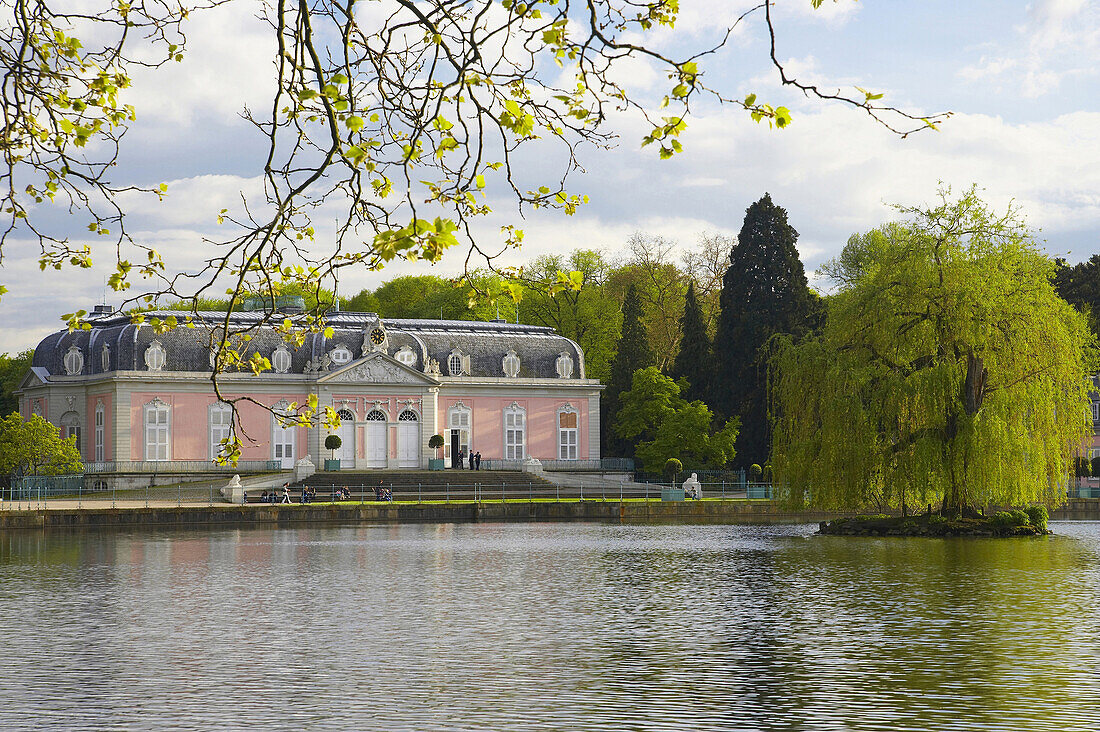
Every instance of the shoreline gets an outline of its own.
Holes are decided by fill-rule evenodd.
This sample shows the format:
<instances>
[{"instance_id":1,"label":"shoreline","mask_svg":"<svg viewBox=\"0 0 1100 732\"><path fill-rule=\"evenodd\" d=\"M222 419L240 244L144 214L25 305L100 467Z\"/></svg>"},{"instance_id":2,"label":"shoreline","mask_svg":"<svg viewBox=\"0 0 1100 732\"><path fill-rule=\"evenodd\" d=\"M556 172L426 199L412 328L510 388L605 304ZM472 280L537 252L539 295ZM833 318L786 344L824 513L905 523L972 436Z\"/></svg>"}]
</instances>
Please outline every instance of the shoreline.
<instances>
[{"instance_id":1,"label":"shoreline","mask_svg":"<svg viewBox=\"0 0 1100 732\"><path fill-rule=\"evenodd\" d=\"M0 530L164 526L191 527L357 523L368 524L510 522L594 522L636 524L657 523L816 523L854 516L855 512L789 511L770 500L720 499L666 503L656 499L546 501L517 499L505 501L397 502L285 504L224 504L180 506L174 504L117 506L41 506L15 509L6 503L0 511ZM1050 513L1050 520L1100 520L1100 499L1077 499Z\"/></svg>"}]
</instances>

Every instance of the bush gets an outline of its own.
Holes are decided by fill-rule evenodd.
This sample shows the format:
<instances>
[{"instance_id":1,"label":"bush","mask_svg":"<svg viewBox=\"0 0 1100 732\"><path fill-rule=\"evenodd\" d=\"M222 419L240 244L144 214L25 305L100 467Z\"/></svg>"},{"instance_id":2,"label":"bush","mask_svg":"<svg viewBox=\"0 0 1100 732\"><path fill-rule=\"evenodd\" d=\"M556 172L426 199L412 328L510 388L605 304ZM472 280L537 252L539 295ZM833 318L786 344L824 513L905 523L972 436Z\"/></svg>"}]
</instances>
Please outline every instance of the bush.
<instances>
[{"instance_id":1,"label":"bush","mask_svg":"<svg viewBox=\"0 0 1100 732\"><path fill-rule=\"evenodd\" d=\"M760 465L753 463L749 468L749 475L753 481L759 481L762 475L762 469Z\"/></svg>"},{"instance_id":2,"label":"bush","mask_svg":"<svg viewBox=\"0 0 1100 732\"><path fill-rule=\"evenodd\" d=\"M1076 477L1089 477L1092 473L1090 459L1079 457L1075 459L1075 473Z\"/></svg>"},{"instance_id":3,"label":"bush","mask_svg":"<svg viewBox=\"0 0 1100 732\"><path fill-rule=\"evenodd\" d=\"M1100 476L1100 454L1091 459L1091 472L1093 476Z\"/></svg>"},{"instance_id":4,"label":"bush","mask_svg":"<svg viewBox=\"0 0 1100 732\"><path fill-rule=\"evenodd\" d=\"M671 478L682 472L683 468L682 462L676 458L670 458L666 460L664 467L664 471L667 476Z\"/></svg>"},{"instance_id":5,"label":"bush","mask_svg":"<svg viewBox=\"0 0 1100 732\"><path fill-rule=\"evenodd\" d=\"M445 444L443 436L439 434L434 434L429 438L428 447L434 449L442 448Z\"/></svg>"},{"instance_id":6,"label":"bush","mask_svg":"<svg viewBox=\"0 0 1100 732\"><path fill-rule=\"evenodd\" d=\"M931 514L928 519L928 523L933 526L940 525L947 523L947 518L939 514Z\"/></svg>"},{"instance_id":7,"label":"bush","mask_svg":"<svg viewBox=\"0 0 1100 732\"><path fill-rule=\"evenodd\" d=\"M338 449L342 446L342 440L337 434L329 434L324 441L324 447L331 451Z\"/></svg>"},{"instance_id":8,"label":"bush","mask_svg":"<svg viewBox=\"0 0 1100 732\"><path fill-rule=\"evenodd\" d=\"M1015 510L1010 512L1006 511L997 512L993 516L991 520L994 526L1009 528L1014 527L1025 526L1029 524L1029 519L1028 514L1021 510Z\"/></svg>"},{"instance_id":9,"label":"bush","mask_svg":"<svg viewBox=\"0 0 1100 732\"><path fill-rule=\"evenodd\" d=\"M1048 511L1046 507L1042 505L1034 505L1024 509L1030 524L1037 529L1045 531L1047 528L1047 524L1049 517Z\"/></svg>"}]
</instances>

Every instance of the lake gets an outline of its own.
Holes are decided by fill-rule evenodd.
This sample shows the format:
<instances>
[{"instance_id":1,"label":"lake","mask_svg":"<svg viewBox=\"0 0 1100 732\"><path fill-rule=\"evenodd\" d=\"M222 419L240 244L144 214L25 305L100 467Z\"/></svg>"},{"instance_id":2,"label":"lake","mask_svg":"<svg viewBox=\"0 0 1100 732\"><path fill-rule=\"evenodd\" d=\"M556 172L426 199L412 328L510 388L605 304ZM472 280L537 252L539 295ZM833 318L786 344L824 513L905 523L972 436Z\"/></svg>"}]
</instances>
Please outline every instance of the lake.
<instances>
[{"instance_id":1,"label":"lake","mask_svg":"<svg viewBox=\"0 0 1100 732\"><path fill-rule=\"evenodd\" d=\"M1052 523L1056 536L1034 539L964 540L819 537L812 526L636 526L589 524L453 524L185 531L12 532L0 537L0 727L69 729L670 730L1097 730L1100 726L1100 523Z\"/></svg>"}]
</instances>

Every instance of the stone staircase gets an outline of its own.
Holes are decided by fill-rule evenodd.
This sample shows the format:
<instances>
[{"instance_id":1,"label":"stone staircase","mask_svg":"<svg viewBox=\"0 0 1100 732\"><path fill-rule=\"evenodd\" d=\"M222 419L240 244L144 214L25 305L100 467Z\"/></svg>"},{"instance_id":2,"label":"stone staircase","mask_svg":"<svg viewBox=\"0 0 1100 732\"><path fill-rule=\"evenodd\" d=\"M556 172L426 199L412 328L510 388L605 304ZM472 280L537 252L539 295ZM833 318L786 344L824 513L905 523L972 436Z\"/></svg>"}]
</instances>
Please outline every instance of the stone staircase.
<instances>
[{"instance_id":1,"label":"stone staircase","mask_svg":"<svg viewBox=\"0 0 1100 732\"><path fill-rule=\"evenodd\" d=\"M334 491L346 487L351 494L351 501L375 500L375 489L380 485L392 492L394 500L493 500L550 497L556 495L556 487L550 482L533 474L517 471L474 471L453 469L442 471L391 470L319 472L291 485L292 498L297 501L303 486L309 486L316 490L316 501L330 501ZM257 500L250 494L250 501Z\"/></svg>"}]
</instances>

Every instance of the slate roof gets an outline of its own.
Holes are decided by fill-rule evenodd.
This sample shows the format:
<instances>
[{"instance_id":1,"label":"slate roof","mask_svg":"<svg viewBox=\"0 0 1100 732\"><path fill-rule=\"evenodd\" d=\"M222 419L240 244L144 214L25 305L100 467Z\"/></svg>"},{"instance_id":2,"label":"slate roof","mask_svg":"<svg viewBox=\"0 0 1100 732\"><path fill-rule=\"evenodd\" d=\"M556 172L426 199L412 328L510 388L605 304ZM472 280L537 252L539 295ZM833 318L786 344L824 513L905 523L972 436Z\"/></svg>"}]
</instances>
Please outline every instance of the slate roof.
<instances>
[{"instance_id":1,"label":"slate roof","mask_svg":"<svg viewBox=\"0 0 1100 732\"><path fill-rule=\"evenodd\" d=\"M454 349L470 357L471 377L504 378L503 358L510 349L520 357L520 378L558 378L554 364L562 352L568 353L574 360L573 378L585 378L582 353L578 345L547 327L500 322L459 321L382 318L388 340L386 353L391 356L407 345L416 355L415 369L424 372L427 357L437 360L442 377L448 377L447 359ZM83 376L119 370L146 370L144 354L155 338L166 350L165 372L211 372L209 338L226 314L222 312L204 312L195 319L195 328L178 327L167 333L156 335L149 326L133 326L128 315L116 313L94 315L88 321L92 329L72 332L60 331L44 338L36 348L32 365L44 369L51 375L65 375L64 356L74 344L84 354ZM375 313L337 312L326 315L326 324L335 329L331 339L319 333L308 336L300 349L287 344L292 354L291 373L306 373L307 363L317 364L325 354L342 344L352 352L352 361L361 357L366 330L378 320ZM284 339L269 325L259 325L253 332L244 355L256 351L269 358ZM240 328L258 324L264 313L235 311L230 317L231 327ZM152 312L145 317L181 317L182 313ZM109 348L108 367L103 369L102 348Z\"/></svg>"}]
</instances>

